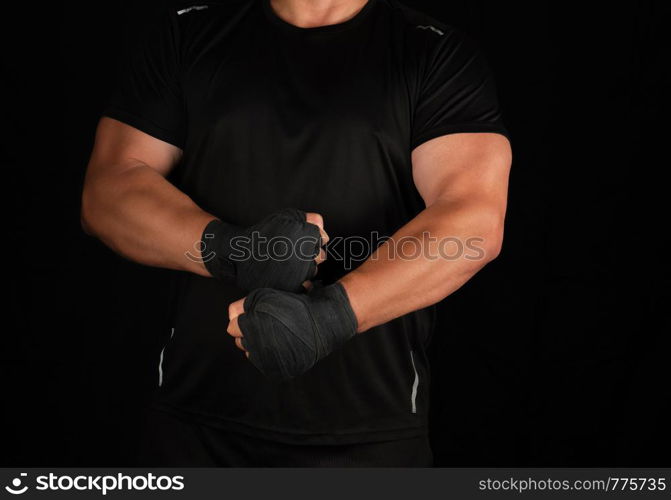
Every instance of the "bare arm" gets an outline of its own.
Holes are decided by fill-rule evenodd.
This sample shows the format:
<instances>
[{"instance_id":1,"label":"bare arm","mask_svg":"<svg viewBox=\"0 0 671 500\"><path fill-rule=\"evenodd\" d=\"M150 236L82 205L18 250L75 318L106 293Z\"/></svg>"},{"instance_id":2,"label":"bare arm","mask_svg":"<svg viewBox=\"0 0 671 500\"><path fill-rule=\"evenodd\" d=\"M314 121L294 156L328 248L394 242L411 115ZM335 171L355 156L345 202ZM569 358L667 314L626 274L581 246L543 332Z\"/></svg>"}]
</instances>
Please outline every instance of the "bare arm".
<instances>
[{"instance_id":1,"label":"bare arm","mask_svg":"<svg viewBox=\"0 0 671 500\"><path fill-rule=\"evenodd\" d=\"M358 332L362 332L410 312L437 303L460 287L499 253L502 242L511 154L509 142L503 135L489 133L470 133L466 134L453 134L431 140L417 147L412 154L414 184L426 203L426 209L396 232L390 241L380 246L372 257L355 270L342 278L341 282L345 288L358 321ZM480 252L468 250L467 246L480 247ZM455 258L460 250L456 240L461 242L463 253ZM410 258L413 253L420 253L416 258Z\"/></svg>"},{"instance_id":2,"label":"bare arm","mask_svg":"<svg viewBox=\"0 0 671 500\"><path fill-rule=\"evenodd\" d=\"M210 276L200 259L198 244L206 224L215 217L199 208L189 197L175 187L165 178L178 162L182 153L181 149L157 139L118 121L104 117L99 123L94 147L87 170L82 199L81 224L87 232L97 237L116 252L134 261L148 265L192 272L204 276ZM197 259L186 258L187 251Z\"/></svg>"}]
</instances>

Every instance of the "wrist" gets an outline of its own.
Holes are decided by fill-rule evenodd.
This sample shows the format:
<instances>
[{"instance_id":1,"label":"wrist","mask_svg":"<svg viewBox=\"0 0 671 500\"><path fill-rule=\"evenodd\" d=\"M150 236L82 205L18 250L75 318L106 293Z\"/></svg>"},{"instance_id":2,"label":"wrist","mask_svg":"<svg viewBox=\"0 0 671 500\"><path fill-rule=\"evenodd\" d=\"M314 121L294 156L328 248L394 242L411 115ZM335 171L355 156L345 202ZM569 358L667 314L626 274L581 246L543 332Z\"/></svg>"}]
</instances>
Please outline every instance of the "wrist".
<instances>
[{"instance_id":1,"label":"wrist","mask_svg":"<svg viewBox=\"0 0 671 500\"><path fill-rule=\"evenodd\" d=\"M236 269L234 263L230 258L231 248L231 239L235 236L237 227L215 218L210 221L205 227L201 236L201 261L211 276L217 279L234 279L236 275Z\"/></svg>"},{"instance_id":2,"label":"wrist","mask_svg":"<svg viewBox=\"0 0 671 500\"><path fill-rule=\"evenodd\" d=\"M356 333L362 333L372 327L367 324L367 316L365 312L365 306L362 298L364 295L362 284L355 270L340 279L337 283L341 285L342 292L347 299L351 311L354 316L356 324Z\"/></svg>"},{"instance_id":3,"label":"wrist","mask_svg":"<svg viewBox=\"0 0 671 500\"><path fill-rule=\"evenodd\" d=\"M358 330L358 320L351 306L348 295L343 286L339 281L330 285L316 289L309 294L312 304L313 313L317 322L321 323L331 330L334 337L338 339L338 344L354 336Z\"/></svg>"}]
</instances>

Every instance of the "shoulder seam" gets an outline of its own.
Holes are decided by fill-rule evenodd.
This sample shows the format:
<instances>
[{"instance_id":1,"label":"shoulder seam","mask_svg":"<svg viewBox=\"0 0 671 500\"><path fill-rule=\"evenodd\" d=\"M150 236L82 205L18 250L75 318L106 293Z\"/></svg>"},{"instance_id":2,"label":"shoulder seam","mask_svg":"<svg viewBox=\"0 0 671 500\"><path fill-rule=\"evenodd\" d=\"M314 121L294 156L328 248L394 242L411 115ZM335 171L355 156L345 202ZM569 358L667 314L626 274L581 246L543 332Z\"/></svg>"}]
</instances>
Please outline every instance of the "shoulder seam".
<instances>
[{"instance_id":1,"label":"shoulder seam","mask_svg":"<svg viewBox=\"0 0 671 500\"><path fill-rule=\"evenodd\" d=\"M421 11L412 8L397 0L385 0L385 4L391 9L399 14L405 22L408 28L421 29L435 34L441 37L445 35L447 31L453 30L454 27Z\"/></svg>"},{"instance_id":2,"label":"shoulder seam","mask_svg":"<svg viewBox=\"0 0 671 500\"><path fill-rule=\"evenodd\" d=\"M209 8L209 5L202 4L200 5L193 5L176 11L177 16L182 15L192 11L197 11L204 10Z\"/></svg>"}]
</instances>

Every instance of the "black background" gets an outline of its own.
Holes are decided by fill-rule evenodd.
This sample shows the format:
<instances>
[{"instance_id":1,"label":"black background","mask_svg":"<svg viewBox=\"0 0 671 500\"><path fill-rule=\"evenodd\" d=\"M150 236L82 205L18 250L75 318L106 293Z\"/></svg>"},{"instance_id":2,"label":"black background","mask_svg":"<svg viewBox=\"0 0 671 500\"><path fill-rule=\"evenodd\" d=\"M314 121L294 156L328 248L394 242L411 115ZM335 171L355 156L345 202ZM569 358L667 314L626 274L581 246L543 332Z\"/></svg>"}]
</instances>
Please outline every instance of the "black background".
<instances>
[{"instance_id":1,"label":"black background","mask_svg":"<svg viewBox=\"0 0 671 500\"><path fill-rule=\"evenodd\" d=\"M481 43L494 70L514 152L505 242L502 256L441 304L441 320L431 347L433 379L432 440L437 466L671 466L670 351L667 181L669 121L668 7L661 2L625 2L589 11L585 5L555 5L473 0L407 0L407 4L472 33ZM5 119L12 131L3 136L3 171L8 174L5 234L9 236L5 278L8 309L0 338L2 416L0 466L126 466L138 435L142 405L156 385L158 352L167 332L165 320L166 272L126 262L79 230L80 185L98 117L110 90L120 47L152 7L166 2L97 1L84 8L70 3L53 13L35 9L18 19L20 35L6 42L2 65L7 66ZM42 32L37 21L48 23L50 30Z\"/></svg>"}]
</instances>

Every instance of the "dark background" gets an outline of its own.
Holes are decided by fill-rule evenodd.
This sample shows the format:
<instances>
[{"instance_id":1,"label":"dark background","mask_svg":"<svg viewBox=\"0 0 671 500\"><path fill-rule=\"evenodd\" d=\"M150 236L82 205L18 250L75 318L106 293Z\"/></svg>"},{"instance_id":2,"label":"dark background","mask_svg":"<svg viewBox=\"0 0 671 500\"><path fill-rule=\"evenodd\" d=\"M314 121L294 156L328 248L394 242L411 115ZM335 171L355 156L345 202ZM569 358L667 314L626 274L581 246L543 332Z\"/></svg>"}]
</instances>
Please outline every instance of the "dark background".
<instances>
[{"instance_id":1,"label":"dark background","mask_svg":"<svg viewBox=\"0 0 671 500\"><path fill-rule=\"evenodd\" d=\"M407 0L407 4L472 33L481 42L495 73L514 152L505 245L501 256L440 306L441 320L431 347L433 375L432 440L437 466L671 466L670 359L667 175L669 116L668 8L661 2L624 2L599 10L562 3L550 10L546 4L472 0ZM53 14L33 9L19 37L6 42L2 66L8 66L5 117L12 131L3 136L3 172L8 173L6 221L10 238L5 282L9 308L0 338L2 416L0 466L125 466L138 435L142 405L156 385L158 352L165 335L166 272L126 262L80 231L78 217L81 183L98 117L112 85L116 58L135 21L160 2L98 1L83 8L69 3ZM35 36L40 15L51 28L44 40Z\"/></svg>"}]
</instances>

